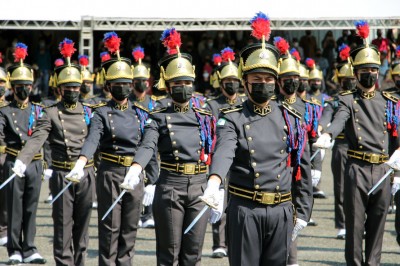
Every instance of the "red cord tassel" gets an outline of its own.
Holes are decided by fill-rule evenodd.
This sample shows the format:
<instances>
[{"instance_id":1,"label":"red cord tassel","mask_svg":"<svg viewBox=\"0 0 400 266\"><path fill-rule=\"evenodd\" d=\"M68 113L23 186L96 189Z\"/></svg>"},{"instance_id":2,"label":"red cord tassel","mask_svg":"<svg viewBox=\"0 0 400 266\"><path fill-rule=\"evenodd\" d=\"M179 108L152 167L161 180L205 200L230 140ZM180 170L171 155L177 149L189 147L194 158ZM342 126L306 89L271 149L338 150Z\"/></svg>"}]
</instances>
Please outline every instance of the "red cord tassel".
<instances>
[{"instance_id":1,"label":"red cord tassel","mask_svg":"<svg viewBox=\"0 0 400 266\"><path fill-rule=\"evenodd\" d=\"M32 134L32 129L28 129L28 136L31 136Z\"/></svg>"},{"instance_id":2,"label":"red cord tassel","mask_svg":"<svg viewBox=\"0 0 400 266\"><path fill-rule=\"evenodd\" d=\"M205 151L203 147L201 150L200 156L200 160L204 162L204 157Z\"/></svg>"},{"instance_id":3,"label":"red cord tassel","mask_svg":"<svg viewBox=\"0 0 400 266\"><path fill-rule=\"evenodd\" d=\"M300 181L301 179L301 169L299 165L297 168L297 172L295 177L296 181Z\"/></svg>"},{"instance_id":4,"label":"red cord tassel","mask_svg":"<svg viewBox=\"0 0 400 266\"><path fill-rule=\"evenodd\" d=\"M287 167L290 167L291 165L291 154L289 154L287 160Z\"/></svg>"}]
</instances>

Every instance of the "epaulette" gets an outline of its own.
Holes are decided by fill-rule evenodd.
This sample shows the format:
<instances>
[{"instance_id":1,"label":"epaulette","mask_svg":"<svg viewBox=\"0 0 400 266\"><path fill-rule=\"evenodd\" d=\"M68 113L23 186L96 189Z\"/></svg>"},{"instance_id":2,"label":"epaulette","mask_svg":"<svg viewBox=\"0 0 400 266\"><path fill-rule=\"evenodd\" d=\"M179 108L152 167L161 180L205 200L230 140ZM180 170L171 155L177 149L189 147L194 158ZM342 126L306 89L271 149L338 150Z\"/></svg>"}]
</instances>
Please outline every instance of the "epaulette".
<instances>
[{"instance_id":1,"label":"epaulette","mask_svg":"<svg viewBox=\"0 0 400 266\"><path fill-rule=\"evenodd\" d=\"M390 93L384 91L383 93L382 91L382 95L387 99L392 101L396 103L399 101L399 98Z\"/></svg>"},{"instance_id":2,"label":"epaulette","mask_svg":"<svg viewBox=\"0 0 400 266\"><path fill-rule=\"evenodd\" d=\"M322 103L317 99L313 97L311 97L311 102L316 105L322 106Z\"/></svg>"},{"instance_id":3,"label":"epaulette","mask_svg":"<svg viewBox=\"0 0 400 266\"><path fill-rule=\"evenodd\" d=\"M282 105L284 108L297 117L301 119L302 118L302 114L287 103L285 102L283 102Z\"/></svg>"},{"instance_id":4,"label":"epaulette","mask_svg":"<svg viewBox=\"0 0 400 266\"><path fill-rule=\"evenodd\" d=\"M32 102L33 105L41 106L41 107L45 108L46 106L40 103L36 102Z\"/></svg>"},{"instance_id":5,"label":"epaulette","mask_svg":"<svg viewBox=\"0 0 400 266\"><path fill-rule=\"evenodd\" d=\"M194 107L193 106L193 110L196 112L200 112L199 113L207 115L212 116L212 113L211 112L207 110Z\"/></svg>"},{"instance_id":6,"label":"epaulette","mask_svg":"<svg viewBox=\"0 0 400 266\"><path fill-rule=\"evenodd\" d=\"M357 93L357 89L351 89L353 90L348 90L342 91L339 93L342 97L343 96L355 93L356 91Z\"/></svg>"},{"instance_id":7,"label":"epaulette","mask_svg":"<svg viewBox=\"0 0 400 266\"><path fill-rule=\"evenodd\" d=\"M243 97L247 97L245 93L239 93L238 96Z\"/></svg>"},{"instance_id":8,"label":"epaulette","mask_svg":"<svg viewBox=\"0 0 400 266\"><path fill-rule=\"evenodd\" d=\"M107 104L106 102L102 102L95 104L91 104L83 103L83 105L91 107L93 109L98 108L104 106L108 105Z\"/></svg>"},{"instance_id":9,"label":"epaulette","mask_svg":"<svg viewBox=\"0 0 400 266\"><path fill-rule=\"evenodd\" d=\"M154 109L149 113L151 114L163 112L167 110L169 108L164 108L166 107L162 108L158 108Z\"/></svg>"},{"instance_id":10,"label":"epaulette","mask_svg":"<svg viewBox=\"0 0 400 266\"><path fill-rule=\"evenodd\" d=\"M157 101L167 98L167 96L166 95L154 96L156 95L151 95L151 99L155 101Z\"/></svg>"},{"instance_id":11,"label":"epaulette","mask_svg":"<svg viewBox=\"0 0 400 266\"><path fill-rule=\"evenodd\" d=\"M10 103L7 101L4 101L0 102L0 108L8 106Z\"/></svg>"},{"instance_id":12,"label":"epaulette","mask_svg":"<svg viewBox=\"0 0 400 266\"><path fill-rule=\"evenodd\" d=\"M133 102L133 105L138 108L141 109L146 112L148 113L151 111L149 109L141 105L136 102Z\"/></svg>"},{"instance_id":13,"label":"epaulette","mask_svg":"<svg viewBox=\"0 0 400 266\"><path fill-rule=\"evenodd\" d=\"M239 111L243 109L243 105L236 105L238 106L234 106L221 109L222 114L223 113L226 114L233 112Z\"/></svg>"},{"instance_id":14,"label":"epaulette","mask_svg":"<svg viewBox=\"0 0 400 266\"><path fill-rule=\"evenodd\" d=\"M272 100L276 101L278 99L277 95L274 95L269 99Z\"/></svg>"}]
</instances>

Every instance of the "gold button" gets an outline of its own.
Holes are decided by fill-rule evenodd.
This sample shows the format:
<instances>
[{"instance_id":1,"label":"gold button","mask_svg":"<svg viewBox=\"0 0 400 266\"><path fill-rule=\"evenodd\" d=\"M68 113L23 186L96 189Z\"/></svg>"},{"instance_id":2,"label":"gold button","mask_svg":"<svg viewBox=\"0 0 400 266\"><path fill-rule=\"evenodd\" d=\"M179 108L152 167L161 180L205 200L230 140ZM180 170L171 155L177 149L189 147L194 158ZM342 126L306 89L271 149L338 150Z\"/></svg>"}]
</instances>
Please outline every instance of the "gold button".
<instances>
[{"instance_id":1,"label":"gold button","mask_svg":"<svg viewBox=\"0 0 400 266\"><path fill-rule=\"evenodd\" d=\"M172 144L175 145L176 145L176 141L173 141Z\"/></svg>"},{"instance_id":2,"label":"gold button","mask_svg":"<svg viewBox=\"0 0 400 266\"><path fill-rule=\"evenodd\" d=\"M357 119L354 121L357 123L360 121Z\"/></svg>"},{"instance_id":3,"label":"gold button","mask_svg":"<svg viewBox=\"0 0 400 266\"><path fill-rule=\"evenodd\" d=\"M61 123L64 123L64 120L62 118Z\"/></svg>"},{"instance_id":4,"label":"gold button","mask_svg":"<svg viewBox=\"0 0 400 266\"><path fill-rule=\"evenodd\" d=\"M202 152L199 150L197 150L197 153L200 154Z\"/></svg>"},{"instance_id":5,"label":"gold button","mask_svg":"<svg viewBox=\"0 0 400 266\"><path fill-rule=\"evenodd\" d=\"M355 99L354 103L357 104L357 101Z\"/></svg>"},{"instance_id":6,"label":"gold button","mask_svg":"<svg viewBox=\"0 0 400 266\"><path fill-rule=\"evenodd\" d=\"M253 154L254 154L255 151L254 150L250 150L250 153Z\"/></svg>"},{"instance_id":7,"label":"gold button","mask_svg":"<svg viewBox=\"0 0 400 266\"><path fill-rule=\"evenodd\" d=\"M257 178L261 175L259 173L255 173L255 177Z\"/></svg>"},{"instance_id":8,"label":"gold button","mask_svg":"<svg viewBox=\"0 0 400 266\"><path fill-rule=\"evenodd\" d=\"M113 115L110 114L107 116L111 117Z\"/></svg>"},{"instance_id":9,"label":"gold button","mask_svg":"<svg viewBox=\"0 0 400 266\"><path fill-rule=\"evenodd\" d=\"M138 123L140 123L140 120L137 120Z\"/></svg>"},{"instance_id":10,"label":"gold button","mask_svg":"<svg viewBox=\"0 0 400 266\"><path fill-rule=\"evenodd\" d=\"M285 124L284 129L285 130L287 130L287 126Z\"/></svg>"},{"instance_id":11,"label":"gold button","mask_svg":"<svg viewBox=\"0 0 400 266\"><path fill-rule=\"evenodd\" d=\"M280 153L283 154L284 152L284 150L281 150Z\"/></svg>"},{"instance_id":12,"label":"gold button","mask_svg":"<svg viewBox=\"0 0 400 266\"><path fill-rule=\"evenodd\" d=\"M180 152L177 150L174 151L175 155L176 154Z\"/></svg>"},{"instance_id":13,"label":"gold button","mask_svg":"<svg viewBox=\"0 0 400 266\"><path fill-rule=\"evenodd\" d=\"M385 134L388 132L386 130L382 132Z\"/></svg>"},{"instance_id":14,"label":"gold button","mask_svg":"<svg viewBox=\"0 0 400 266\"><path fill-rule=\"evenodd\" d=\"M361 130L359 126L357 129L357 130Z\"/></svg>"},{"instance_id":15,"label":"gold button","mask_svg":"<svg viewBox=\"0 0 400 266\"><path fill-rule=\"evenodd\" d=\"M15 113L12 113L13 116L15 116Z\"/></svg>"},{"instance_id":16,"label":"gold button","mask_svg":"<svg viewBox=\"0 0 400 266\"><path fill-rule=\"evenodd\" d=\"M85 129L82 129L82 133L86 132L85 131Z\"/></svg>"},{"instance_id":17,"label":"gold button","mask_svg":"<svg viewBox=\"0 0 400 266\"><path fill-rule=\"evenodd\" d=\"M361 135L358 139L358 140L362 140L362 139Z\"/></svg>"},{"instance_id":18,"label":"gold button","mask_svg":"<svg viewBox=\"0 0 400 266\"><path fill-rule=\"evenodd\" d=\"M247 139L248 141L252 141L252 137L248 137Z\"/></svg>"},{"instance_id":19,"label":"gold button","mask_svg":"<svg viewBox=\"0 0 400 266\"><path fill-rule=\"evenodd\" d=\"M17 126L16 130L19 131L19 128Z\"/></svg>"},{"instance_id":20,"label":"gold button","mask_svg":"<svg viewBox=\"0 0 400 266\"><path fill-rule=\"evenodd\" d=\"M382 148L382 152L385 152L387 150L383 149Z\"/></svg>"},{"instance_id":21,"label":"gold button","mask_svg":"<svg viewBox=\"0 0 400 266\"><path fill-rule=\"evenodd\" d=\"M254 186L255 189L259 189L260 187L258 184Z\"/></svg>"},{"instance_id":22,"label":"gold button","mask_svg":"<svg viewBox=\"0 0 400 266\"><path fill-rule=\"evenodd\" d=\"M170 132L170 135L173 136L174 134L174 132Z\"/></svg>"},{"instance_id":23,"label":"gold button","mask_svg":"<svg viewBox=\"0 0 400 266\"><path fill-rule=\"evenodd\" d=\"M287 139L285 136L281 139L284 141Z\"/></svg>"},{"instance_id":24,"label":"gold button","mask_svg":"<svg viewBox=\"0 0 400 266\"><path fill-rule=\"evenodd\" d=\"M256 162L253 162L252 165L254 167L257 165Z\"/></svg>"},{"instance_id":25,"label":"gold button","mask_svg":"<svg viewBox=\"0 0 400 266\"><path fill-rule=\"evenodd\" d=\"M278 180L281 176L279 173L277 176Z\"/></svg>"},{"instance_id":26,"label":"gold button","mask_svg":"<svg viewBox=\"0 0 400 266\"><path fill-rule=\"evenodd\" d=\"M115 130L115 128L113 127L110 129Z\"/></svg>"},{"instance_id":27,"label":"gold button","mask_svg":"<svg viewBox=\"0 0 400 266\"><path fill-rule=\"evenodd\" d=\"M279 190L280 188L279 184L277 187L276 185L276 190Z\"/></svg>"},{"instance_id":28,"label":"gold button","mask_svg":"<svg viewBox=\"0 0 400 266\"><path fill-rule=\"evenodd\" d=\"M57 113L62 114L62 112L60 111Z\"/></svg>"},{"instance_id":29,"label":"gold button","mask_svg":"<svg viewBox=\"0 0 400 266\"><path fill-rule=\"evenodd\" d=\"M246 125L245 127L247 130L250 129L250 125Z\"/></svg>"},{"instance_id":30,"label":"gold button","mask_svg":"<svg viewBox=\"0 0 400 266\"><path fill-rule=\"evenodd\" d=\"M200 140L199 145L202 145L202 141L201 142Z\"/></svg>"},{"instance_id":31,"label":"gold button","mask_svg":"<svg viewBox=\"0 0 400 266\"><path fill-rule=\"evenodd\" d=\"M385 127L387 124L387 122L382 123L384 124Z\"/></svg>"},{"instance_id":32,"label":"gold button","mask_svg":"<svg viewBox=\"0 0 400 266\"><path fill-rule=\"evenodd\" d=\"M169 116L167 116L168 121L170 119L172 118Z\"/></svg>"},{"instance_id":33,"label":"gold button","mask_svg":"<svg viewBox=\"0 0 400 266\"><path fill-rule=\"evenodd\" d=\"M118 147L113 148L116 150L118 150Z\"/></svg>"},{"instance_id":34,"label":"gold button","mask_svg":"<svg viewBox=\"0 0 400 266\"><path fill-rule=\"evenodd\" d=\"M361 149L364 147L361 145L358 147Z\"/></svg>"},{"instance_id":35,"label":"gold button","mask_svg":"<svg viewBox=\"0 0 400 266\"><path fill-rule=\"evenodd\" d=\"M110 123L113 123L113 120L110 120Z\"/></svg>"},{"instance_id":36,"label":"gold button","mask_svg":"<svg viewBox=\"0 0 400 266\"><path fill-rule=\"evenodd\" d=\"M17 123L17 120L15 120L14 123Z\"/></svg>"},{"instance_id":37,"label":"gold button","mask_svg":"<svg viewBox=\"0 0 400 266\"><path fill-rule=\"evenodd\" d=\"M112 138L115 138L115 135L112 135Z\"/></svg>"},{"instance_id":38,"label":"gold button","mask_svg":"<svg viewBox=\"0 0 400 266\"><path fill-rule=\"evenodd\" d=\"M64 128L63 132L66 133L67 132Z\"/></svg>"},{"instance_id":39,"label":"gold button","mask_svg":"<svg viewBox=\"0 0 400 266\"><path fill-rule=\"evenodd\" d=\"M67 157L72 158L72 156L70 155Z\"/></svg>"},{"instance_id":40,"label":"gold button","mask_svg":"<svg viewBox=\"0 0 400 266\"><path fill-rule=\"evenodd\" d=\"M170 128L173 126L170 124L168 124L167 127Z\"/></svg>"},{"instance_id":41,"label":"gold button","mask_svg":"<svg viewBox=\"0 0 400 266\"><path fill-rule=\"evenodd\" d=\"M35 126L31 127L34 129L35 129Z\"/></svg>"},{"instance_id":42,"label":"gold button","mask_svg":"<svg viewBox=\"0 0 400 266\"><path fill-rule=\"evenodd\" d=\"M65 143L68 143L68 139L65 139Z\"/></svg>"},{"instance_id":43,"label":"gold button","mask_svg":"<svg viewBox=\"0 0 400 266\"><path fill-rule=\"evenodd\" d=\"M179 157L175 157L175 160L178 161L179 159Z\"/></svg>"},{"instance_id":44,"label":"gold button","mask_svg":"<svg viewBox=\"0 0 400 266\"><path fill-rule=\"evenodd\" d=\"M19 136L21 137L22 135L20 132Z\"/></svg>"},{"instance_id":45,"label":"gold button","mask_svg":"<svg viewBox=\"0 0 400 266\"><path fill-rule=\"evenodd\" d=\"M382 144L383 143L386 141L382 140Z\"/></svg>"}]
</instances>

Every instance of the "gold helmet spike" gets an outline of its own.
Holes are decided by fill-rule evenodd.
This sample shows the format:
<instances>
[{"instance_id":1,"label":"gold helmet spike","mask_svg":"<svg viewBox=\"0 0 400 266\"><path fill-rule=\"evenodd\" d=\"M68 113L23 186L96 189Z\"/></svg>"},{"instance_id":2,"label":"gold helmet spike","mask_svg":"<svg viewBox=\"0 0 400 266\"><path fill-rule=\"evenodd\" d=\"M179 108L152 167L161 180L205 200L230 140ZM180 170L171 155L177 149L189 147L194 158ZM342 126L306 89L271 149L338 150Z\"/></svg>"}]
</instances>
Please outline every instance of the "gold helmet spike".
<instances>
[{"instance_id":1,"label":"gold helmet spike","mask_svg":"<svg viewBox=\"0 0 400 266\"><path fill-rule=\"evenodd\" d=\"M146 80L150 78L150 68L147 68L142 62L143 59L145 55L144 53L144 49L142 47L138 46L139 47L134 48L132 52L132 54L134 58L137 63L134 67L133 70L133 79L142 79Z\"/></svg>"},{"instance_id":2,"label":"gold helmet spike","mask_svg":"<svg viewBox=\"0 0 400 266\"><path fill-rule=\"evenodd\" d=\"M218 82L218 86L221 81L222 80L229 77L232 78L239 79L238 74L238 69L237 64L233 62L235 59L235 54L234 52L231 48L227 47L221 51L222 61L221 65L219 67L216 72L216 78Z\"/></svg>"},{"instance_id":3,"label":"gold helmet spike","mask_svg":"<svg viewBox=\"0 0 400 266\"><path fill-rule=\"evenodd\" d=\"M79 61L79 65L81 66L82 78L83 82L87 82L92 83L94 82L94 75L90 72L88 68L89 62L89 57L86 55L81 55L78 57Z\"/></svg>"},{"instance_id":4,"label":"gold helmet spike","mask_svg":"<svg viewBox=\"0 0 400 266\"><path fill-rule=\"evenodd\" d=\"M323 74L321 70L317 68L317 67L314 60L310 58L307 58L306 60L306 64L309 69L309 78L310 80L315 79L323 80Z\"/></svg>"},{"instance_id":5,"label":"gold helmet spike","mask_svg":"<svg viewBox=\"0 0 400 266\"><path fill-rule=\"evenodd\" d=\"M27 51L28 47L25 44L21 43L17 43L14 50L14 60L15 64L12 65L7 68L7 80L12 84L10 85L17 84L33 84L33 70L31 66L27 64L24 63L24 61L27 55L28 55Z\"/></svg>"}]
</instances>

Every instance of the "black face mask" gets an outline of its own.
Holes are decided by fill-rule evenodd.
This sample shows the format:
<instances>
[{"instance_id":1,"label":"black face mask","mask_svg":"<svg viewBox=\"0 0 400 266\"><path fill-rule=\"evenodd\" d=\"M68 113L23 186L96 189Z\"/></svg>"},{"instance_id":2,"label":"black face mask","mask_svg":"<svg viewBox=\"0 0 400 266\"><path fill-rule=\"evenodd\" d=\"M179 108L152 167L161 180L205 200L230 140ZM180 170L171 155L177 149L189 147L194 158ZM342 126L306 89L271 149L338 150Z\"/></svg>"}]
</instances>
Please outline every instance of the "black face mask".
<instances>
[{"instance_id":1,"label":"black face mask","mask_svg":"<svg viewBox=\"0 0 400 266\"><path fill-rule=\"evenodd\" d=\"M0 97L1 97L5 94L6 90L5 86L0 86Z\"/></svg>"},{"instance_id":2,"label":"black face mask","mask_svg":"<svg viewBox=\"0 0 400 266\"><path fill-rule=\"evenodd\" d=\"M146 82L145 81L141 81L139 82L135 82L134 85L134 89L138 92L142 93L147 90Z\"/></svg>"},{"instance_id":3,"label":"black face mask","mask_svg":"<svg viewBox=\"0 0 400 266\"><path fill-rule=\"evenodd\" d=\"M80 91L63 90L63 95L62 97L66 103L70 104L74 104L74 103L78 102L80 94Z\"/></svg>"},{"instance_id":4,"label":"black face mask","mask_svg":"<svg viewBox=\"0 0 400 266\"><path fill-rule=\"evenodd\" d=\"M128 85L121 86L119 85L114 85L112 86L111 87L111 94L115 99L119 101L123 101L124 99L128 98L131 92L131 87Z\"/></svg>"},{"instance_id":5,"label":"black face mask","mask_svg":"<svg viewBox=\"0 0 400 266\"><path fill-rule=\"evenodd\" d=\"M299 85L299 80L293 79L286 79L288 80L284 80L283 90L286 94L290 95L294 93L298 89Z\"/></svg>"},{"instance_id":6,"label":"black face mask","mask_svg":"<svg viewBox=\"0 0 400 266\"><path fill-rule=\"evenodd\" d=\"M274 94L275 87L275 83L252 83L252 90L250 94L252 100L258 104L262 104L268 101L275 93Z\"/></svg>"},{"instance_id":7,"label":"black face mask","mask_svg":"<svg viewBox=\"0 0 400 266\"><path fill-rule=\"evenodd\" d=\"M351 90L356 88L357 81L353 79L345 79L343 80L343 84L342 86L343 90Z\"/></svg>"},{"instance_id":8,"label":"black face mask","mask_svg":"<svg viewBox=\"0 0 400 266\"><path fill-rule=\"evenodd\" d=\"M400 89L400 80L396 80L395 82L395 86L399 89Z\"/></svg>"},{"instance_id":9,"label":"black face mask","mask_svg":"<svg viewBox=\"0 0 400 266\"><path fill-rule=\"evenodd\" d=\"M377 80L377 74L375 73L371 73L367 72L369 73L360 73L359 83L363 86L363 87L368 89L373 87L375 84Z\"/></svg>"},{"instance_id":10,"label":"black face mask","mask_svg":"<svg viewBox=\"0 0 400 266\"><path fill-rule=\"evenodd\" d=\"M301 81L297 90L297 91L301 93L308 90L309 88L309 86L308 81Z\"/></svg>"},{"instance_id":11,"label":"black face mask","mask_svg":"<svg viewBox=\"0 0 400 266\"><path fill-rule=\"evenodd\" d=\"M310 85L311 91L316 92L321 89L321 84L316 84L314 83Z\"/></svg>"},{"instance_id":12,"label":"black face mask","mask_svg":"<svg viewBox=\"0 0 400 266\"><path fill-rule=\"evenodd\" d=\"M23 101L27 99L29 95L30 92L29 87L25 86L21 86L23 87L19 87L15 88L15 93L18 98Z\"/></svg>"},{"instance_id":13,"label":"black face mask","mask_svg":"<svg viewBox=\"0 0 400 266\"><path fill-rule=\"evenodd\" d=\"M223 83L224 89L227 94L231 96L238 92L239 88L239 82L231 82L227 83Z\"/></svg>"},{"instance_id":14,"label":"black face mask","mask_svg":"<svg viewBox=\"0 0 400 266\"><path fill-rule=\"evenodd\" d=\"M82 84L80 88L80 92L84 94L86 94L90 92L90 86L85 85L87 84Z\"/></svg>"},{"instance_id":15,"label":"black face mask","mask_svg":"<svg viewBox=\"0 0 400 266\"><path fill-rule=\"evenodd\" d=\"M188 101L189 101L192 96L193 91L193 87L191 86L184 85L180 86L176 86L172 87L172 89L171 96L174 101L180 103L184 103Z\"/></svg>"}]
</instances>

